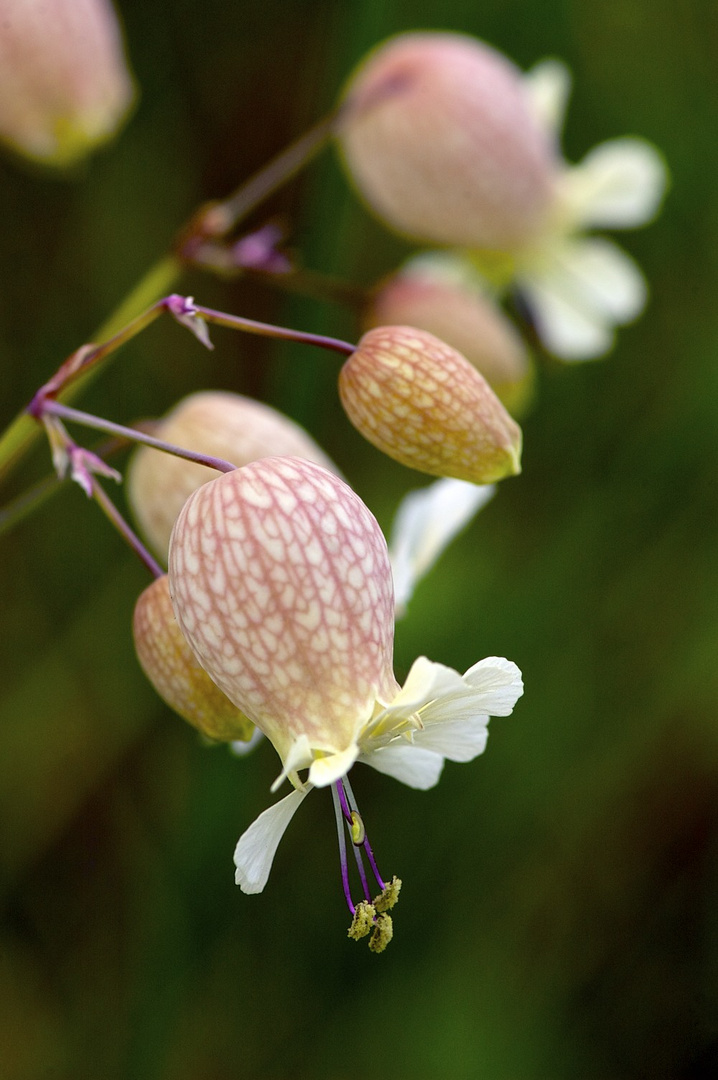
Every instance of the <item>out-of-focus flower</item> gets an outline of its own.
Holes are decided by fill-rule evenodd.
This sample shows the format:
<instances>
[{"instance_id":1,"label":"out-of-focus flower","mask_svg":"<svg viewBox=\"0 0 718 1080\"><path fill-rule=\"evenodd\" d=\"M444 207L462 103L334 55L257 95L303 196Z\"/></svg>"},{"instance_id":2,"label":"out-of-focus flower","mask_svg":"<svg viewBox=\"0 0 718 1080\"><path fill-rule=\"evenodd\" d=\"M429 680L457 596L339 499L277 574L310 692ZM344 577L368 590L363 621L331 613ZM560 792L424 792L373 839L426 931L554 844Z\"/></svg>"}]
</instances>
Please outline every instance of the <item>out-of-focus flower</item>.
<instances>
[{"instance_id":1,"label":"out-of-focus flower","mask_svg":"<svg viewBox=\"0 0 718 1080\"><path fill-rule=\"evenodd\" d=\"M180 447L224 459L240 466L258 458L274 455L305 457L335 471L336 467L303 428L268 405L228 392L206 391L190 395L173 408L156 426L154 433L158 438ZM181 507L191 492L217 475L214 469L147 447L140 447L134 454L128 472L128 498L142 533L154 551L162 558L166 558L172 527Z\"/></svg>"},{"instance_id":2,"label":"out-of-focus flower","mask_svg":"<svg viewBox=\"0 0 718 1080\"><path fill-rule=\"evenodd\" d=\"M197 661L175 618L169 591L169 579L165 574L147 587L139 597L134 612L133 631L137 655L144 672L159 694L170 707L208 738L220 741L237 741L246 746L256 731L254 726L217 686Z\"/></svg>"},{"instance_id":3,"label":"out-of-focus flower","mask_svg":"<svg viewBox=\"0 0 718 1080\"><path fill-rule=\"evenodd\" d=\"M393 228L415 240L510 251L542 233L551 210L558 165L552 138L535 122L519 71L508 59L475 38L453 33L418 32L395 36L372 51L350 78L344 92L337 140L350 175L367 204Z\"/></svg>"},{"instance_id":4,"label":"out-of-focus flower","mask_svg":"<svg viewBox=\"0 0 718 1080\"><path fill-rule=\"evenodd\" d=\"M528 245L511 270L514 285L526 302L545 347L564 360L586 360L606 353L615 341L615 327L633 321L645 307L647 296L646 282L636 263L613 241L585 233L596 228L620 229L644 226L657 215L669 178L664 160L656 148L644 139L626 137L607 141L592 149L579 165L564 165L557 191L552 227L538 244ZM544 61L524 78L538 119L559 134L570 85L568 72L558 61ZM491 274L496 264L476 252L476 265Z\"/></svg>"},{"instance_id":5,"label":"out-of-focus flower","mask_svg":"<svg viewBox=\"0 0 718 1080\"><path fill-rule=\"evenodd\" d=\"M576 167L561 161L556 147L571 84L566 68L556 60L542 63L524 78L512 65L479 41L452 34L429 33L398 36L376 49L351 77L338 136L349 172L366 201L389 226L415 240L462 247L498 297L512 287L522 296L546 348L566 360L586 359L606 353L614 341L614 328L634 319L644 307L648 290L636 264L613 241L584 234L595 228L628 228L646 224L657 212L667 185L667 170L661 155L650 143L634 137L601 144Z\"/></svg>"},{"instance_id":6,"label":"out-of-focus flower","mask_svg":"<svg viewBox=\"0 0 718 1080\"><path fill-rule=\"evenodd\" d=\"M480 485L520 473L521 431L482 376L460 353L428 332L407 326L382 326L365 333L339 373L339 391L344 408L355 427L380 450L409 467L434 475L466 480Z\"/></svg>"},{"instance_id":7,"label":"out-of-focus flower","mask_svg":"<svg viewBox=\"0 0 718 1080\"><path fill-rule=\"evenodd\" d=\"M110 0L0 0L0 138L20 154L47 165L68 166L114 135L134 101L135 87L125 59L122 37Z\"/></svg>"},{"instance_id":8,"label":"out-of-focus flower","mask_svg":"<svg viewBox=\"0 0 718 1080\"><path fill-rule=\"evenodd\" d=\"M517 666L499 657L480 661L464 675L421 657L415 662L402 689L395 680L392 663L394 614L392 578L386 544L376 521L355 493L335 475L311 462L287 458L266 458L215 479L192 494L178 516L170 546L170 580L177 621L203 667L231 700L268 736L280 755L282 768L273 790L287 777L296 790L262 814L240 839L235 853L236 881L246 893L264 889L279 841L300 803L313 786L332 786L337 812L345 894L353 917L351 937L371 933L370 948L383 948L392 930L385 910L394 903L399 884L381 879L346 774L357 759L420 790L434 785L445 760L470 761L485 748L489 715L509 715L523 688ZM358 858L366 857L382 892L373 902L353 903L348 882L344 822Z\"/></svg>"},{"instance_id":9,"label":"out-of-focus flower","mask_svg":"<svg viewBox=\"0 0 718 1080\"><path fill-rule=\"evenodd\" d=\"M526 346L514 326L498 306L481 287L481 280L467 259L448 253L434 253L412 258L396 273L381 283L374 293L363 320L367 327L394 325L412 326L428 331L460 352L480 372L509 411L515 415L521 411L531 393L533 371Z\"/></svg>"}]
</instances>

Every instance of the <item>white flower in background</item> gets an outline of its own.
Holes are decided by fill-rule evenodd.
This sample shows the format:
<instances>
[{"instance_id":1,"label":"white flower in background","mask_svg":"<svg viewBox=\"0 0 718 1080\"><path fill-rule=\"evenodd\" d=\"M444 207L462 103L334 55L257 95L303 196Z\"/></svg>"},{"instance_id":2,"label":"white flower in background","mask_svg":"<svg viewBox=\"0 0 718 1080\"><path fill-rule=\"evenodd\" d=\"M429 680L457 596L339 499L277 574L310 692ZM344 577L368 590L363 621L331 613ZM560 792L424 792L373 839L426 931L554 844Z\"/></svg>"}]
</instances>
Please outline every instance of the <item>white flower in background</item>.
<instances>
[{"instance_id":1,"label":"white flower in background","mask_svg":"<svg viewBox=\"0 0 718 1080\"><path fill-rule=\"evenodd\" d=\"M593 228L623 229L644 226L657 215L668 183L667 167L659 151L646 140L626 136L599 144L577 165L564 164L556 192L553 218L541 239L515 254L510 267L512 283L526 303L545 348L567 361L585 360L605 354L615 342L615 327L631 322L643 311L647 300L647 284L635 261L610 239L585 234ZM537 65L524 79L538 123L559 138L570 90L570 76L564 64L549 59ZM491 274L495 272L495 257L475 252L475 265Z\"/></svg>"},{"instance_id":2,"label":"white flower in background","mask_svg":"<svg viewBox=\"0 0 718 1080\"><path fill-rule=\"evenodd\" d=\"M489 715L508 715L523 690L519 668L501 657L482 660L463 674L420 656L400 689L393 672L394 595L388 551L377 522L356 494L337 476L309 461L292 458L266 458L221 476L193 492L179 515L170 544L170 586L177 620L201 665L230 700L271 740L283 764L273 790L288 778L295 790L261 815L240 839L235 852L236 880L245 893L259 893L266 884L278 844L293 815L312 787L331 786L336 810L345 896L353 917L351 937L370 935L370 948L381 952L392 934L387 910L395 902L400 883L381 878L346 774L358 760L419 790L436 784L445 760L468 761L484 751ZM364 898L355 904L350 888L345 828L357 859ZM364 859L381 891L372 901Z\"/></svg>"},{"instance_id":3,"label":"white flower in background","mask_svg":"<svg viewBox=\"0 0 718 1080\"><path fill-rule=\"evenodd\" d=\"M363 201L391 228L414 241L463 250L499 298L511 287L523 297L546 349L567 360L587 359L605 353L613 344L615 327L633 320L643 309L647 295L645 280L633 261L612 240L584 235L594 228L633 228L647 223L657 212L666 187L667 171L661 155L649 142L635 138L616 139L596 148L577 167L565 163L559 152L559 135L571 83L566 68L557 61L545 61L525 76L506 58L481 41L459 34L431 32L398 35L379 45L356 67L342 99L337 135L342 160Z\"/></svg>"}]
</instances>

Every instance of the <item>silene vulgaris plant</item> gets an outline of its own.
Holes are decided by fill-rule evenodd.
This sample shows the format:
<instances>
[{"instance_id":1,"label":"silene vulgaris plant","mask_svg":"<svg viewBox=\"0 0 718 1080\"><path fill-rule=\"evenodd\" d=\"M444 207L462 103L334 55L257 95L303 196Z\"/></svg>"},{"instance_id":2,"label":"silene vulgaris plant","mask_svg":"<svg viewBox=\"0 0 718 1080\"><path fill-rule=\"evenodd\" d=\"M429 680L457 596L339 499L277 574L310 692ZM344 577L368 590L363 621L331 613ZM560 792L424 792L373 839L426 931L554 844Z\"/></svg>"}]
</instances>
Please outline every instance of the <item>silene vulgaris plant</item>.
<instances>
[{"instance_id":1,"label":"silene vulgaris plant","mask_svg":"<svg viewBox=\"0 0 718 1080\"><path fill-rule=\"evenodd\" d=\"M524 77L507 59L475 39L455 34L418 33L399 36L378 47L354 72L334 112L223 201L201 207L179 234L177 242L97 336L67 359L0 438L0 476L15 468L39 428L45 430L57 477L74 479L144 562L153 580L137 600L132 631L140 664L161 697L208 740L227 743L240 755L266 737L280 758L272 791L290 787L241 834L234 855L236 882L246 894L264 890L280 840L300 804L314 788L330 788L336 818L342 887L351 916L349 935L380 953L391 939L400 878L381 872L348 773L360 762L422 791L437 783L445 761L468 762L485 750L489 717L510 715L524 688L517 664L500 656L480 659L464 673L419 655L401 686L392 666L395 622L405 614L415 587L455 535L495 493L497 483L520 472L522 433L513 415L527 407L534 379L531 351L498 303L510 288L522 295L546 347L566 358L594 355L610 345L613 326L637 315L646 297L639 271L611 242L582 235L586 227L640 225L656 211L666 180L660 155L640 139L605 145L576 168L561 161L556 142L567 91L567 72L554 61ZM398 509L388 545L375 517L308 432L267 404L224 389L194 392L151 425L127 425L79 411L69 400L107 358L162 314L168 314L211 349L210 326L294 341L339 357L338 393L349 421L379 452L435 479L407 496ZM357 343L261 323L203 306L173 289L187 266L225 274L257 271L279 287L302 288L302 271L283 250L283 237L271 223L242 235L242 219L333 140L363 201L390 227L437 250L417 254L370 289L347 288L346 296L359 297ZM30 0L6 40L6 66L22 68L25 106L0 116L0 134L15 151L57 167L86 153L117 128L132 99L132 84L112 9L100 0L84 0L91 26L112 64L68 66L77 24L68 16L63 34L50 41ZM138 444L127 468L126 494L134 526L108 496L103 481L123 479L109 459L118 442ZM69 433L68 424L89 427L114 437L107 449L86 449ZM53 66L58 92L44 98L33 63ZM32 495L4 513L5 528L33 507ZM560 292L578 266L582 287Z\"/></svg>"}]
</instances>

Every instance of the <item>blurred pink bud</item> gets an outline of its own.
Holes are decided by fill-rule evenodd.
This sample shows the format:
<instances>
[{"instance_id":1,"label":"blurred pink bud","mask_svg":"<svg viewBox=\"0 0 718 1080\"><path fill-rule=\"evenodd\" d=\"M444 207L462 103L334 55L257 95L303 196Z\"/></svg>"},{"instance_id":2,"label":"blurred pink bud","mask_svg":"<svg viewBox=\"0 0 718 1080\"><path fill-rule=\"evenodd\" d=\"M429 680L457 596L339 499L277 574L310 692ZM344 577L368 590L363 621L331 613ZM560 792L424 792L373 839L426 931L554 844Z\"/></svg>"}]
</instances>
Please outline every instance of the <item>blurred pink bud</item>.
<instances>
[{"instance_id":1,"label":"blurred pink bud","mask_svg":"<svg viewBox=\"0 0 718 1080\"><path fill-rule=\"evenodd\" d=\"M259 460L221 476L192 493L180 513L170 543L169 576L177 621L202 665L231 700L267 735L284 761L281 779L311 765L310 782L331 783L345 773L359 754L358 733L370 719L378 701L386 704L399 690L392 671L394 604L392 578L386 543L377 522L358 496L338 477L312 462L282 457Z\"/></svg>"},{"instance_id":2,"label":"blurred pink bud","mask_svg":"<svg viewBox=\"0 0 718 1080\"><path fill-rule=\"evenodd\" d=\"M516 413L525 402L532 382L532 370L527 350L520 335L498 306L477 289L428 270L416 271L408 267L384 281L376 290L364 317L366 328L393 325L413 326L429 332L457 350L482 374L499 398L511 412Z\"/></svg>"},{"instance_id":3,"label":"blurred pink bud","mask_svg":"<svg viewBox=\"0 0 718 1080\"><path fill-rule=\"evenodd\" d=\"M429 474L486 484L520 472L521 431L479 372L460 353L426 331L407 326L384 326L367 331L339 374L339 390L342 402L351 422L376 447L403 464Z\"/></svg>"},{"instance_id":4,"label":"blurred pink bud","mask_svg":"<svg viewBox=\"0 0 718 1080\"><path fill-rule=\"evenodd\" d=\"M0 138L22 155L46 164L66 166L81 158L116 132L134 100L134 84L126 63L120 29L110 0L0 0Z\"/></svg>"},{"instance_id":5,"label":"blurred pink bud","mask_svg":"<svg viewBox=\"0 0 718 1080\"><path fill-rule=\"evenodd\" d=\"M193 394L182 400L154 429L155 436L174 445L224 459L240 467L257 458L278 455L301 457L316 461L331 470L337 471L330 460L302 428L287 417L265 404L232 393L207 391ZM128 473L128 497L141 531L155 552L165 559L173 525L181 507L193 490L217 476L216 470L147 447L140 447L134 455Z\"/></svg>"},{"instance_id":6,"label":"blurred pink bud","mask_svg":"<svg viewBox=\"0 0 718 1080\"><path fill-rule=\"evenodd\" d=\"M135 607L133 628L136 650L141 666L158 693L170 707L207 737L222 741L239 740L245 742L251 739L255 729L250 720L230 701L198 663L175 618L169 591L169 578L165 575L153 582L140 596Z\"/></svg>"},{"instance_id":7,"label":"blurred pink bud","mask_svg":"<svg viewBox=\"0 0 718 1080\"><path fill-rule=\"evenodd\" d=\"M460 34L426 32L400 35L377 47L360 65L346 87L338 138L348 170L364 200L389 225L412 239L509 251L529 245L545 226L553 205L558 162L551 136L537 120L520 73L509 60L480 41Z\"/></svg>"}]
</instances>

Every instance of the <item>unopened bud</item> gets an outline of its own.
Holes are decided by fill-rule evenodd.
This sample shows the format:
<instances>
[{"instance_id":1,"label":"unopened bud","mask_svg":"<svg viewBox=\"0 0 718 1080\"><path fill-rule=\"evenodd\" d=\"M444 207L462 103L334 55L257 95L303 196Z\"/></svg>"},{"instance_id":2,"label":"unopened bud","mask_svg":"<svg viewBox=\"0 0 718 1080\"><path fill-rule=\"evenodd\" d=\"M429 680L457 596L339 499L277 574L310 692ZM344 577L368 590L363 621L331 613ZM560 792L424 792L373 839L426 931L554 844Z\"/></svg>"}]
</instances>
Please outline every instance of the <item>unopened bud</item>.
<instances>
[{"instance_id":1,"label":"unopened bud","mask_svg":"<svg viewBox=\"0 0 718 1080\"><path fill-rule=\"evenodd\" d=\"M351 421L368 440L393 459L425 473L486 484L520 472L521 429L509 415L482 375L457 351L428 332L405 326L386 326L367 331L343 367L339 377L340 398Z\"/></svg>"},{"instance_id":2,"label":"unopened bud","mask_svg":"<svg viewBox=\"0 0 718 1080\"><path fill-rule=\"evenodd\" d=\"M399 35L380 46L361 63L346 87L338 138L349 173L369 206L391 227L411 238L431 242L508 251L527 246L540 232L553 205L558 162L551 138L535 117L519 70L506 58L476 39L458 34L426 32Z\"/></svg>"},{"instance_id":3,"label":"unopened bud","mask_svg":"<svg viewBox=\"0 0 718 1080\"><path fill-rule=\"evenodd\" d=\"M44 164L68 166L114 135L134 99L134 85L125 60L120 30L110 0L0 0L0 138L21 154Z\"/></svg>"},{"instance_id":4,"label":"unopened bud","mask_svg":"<svg viewBox=\"0 0 718 1080\"><path fill-rule=\"evenodd\" d=\"M335 472L336 468L319 447L300 426L268 405L232 393L207 391L194 394L182 400L154 429L154 434L168 443L225 460L239 467L259 458L276 455L298 457L314 461ZM164 559L167 555L170 535L177 515L190 494L203 484L218 477L217 470L147 447L140 447L135 453L128 472L128 498L141 531L154 551Z\"/></svg>"},{"instance_id":5,"label":"unopened bud","mask_svg":"<svg viewBox=\"0 0 718 1080\"><path fill-rule=\"evenodd\" d=\"M142 668L160 696L172 709L210 739L223 741L248 741L254 733L254 725L223 693L197 661L175 618L170 597L168 579L166 575L155 580L140 596L135 607L133 628L136 650Z\"/></svg>"},{"instance_id":6,"label":"unopened bud","mask_svg":"<svg viewBox=\"0 0 718 1080\"><path fill-rule=\"evenodd\" d=\"M500 399L512 413L518 412L530 393L532 370L526 348L519 334L500 308L476 287L469 286L430 269L414 269L409 266L382 283L375 293L364 319L366 327L394 325L413 326L428 331L456 349L482 374Z\"/></svg>"}]
</instances>

